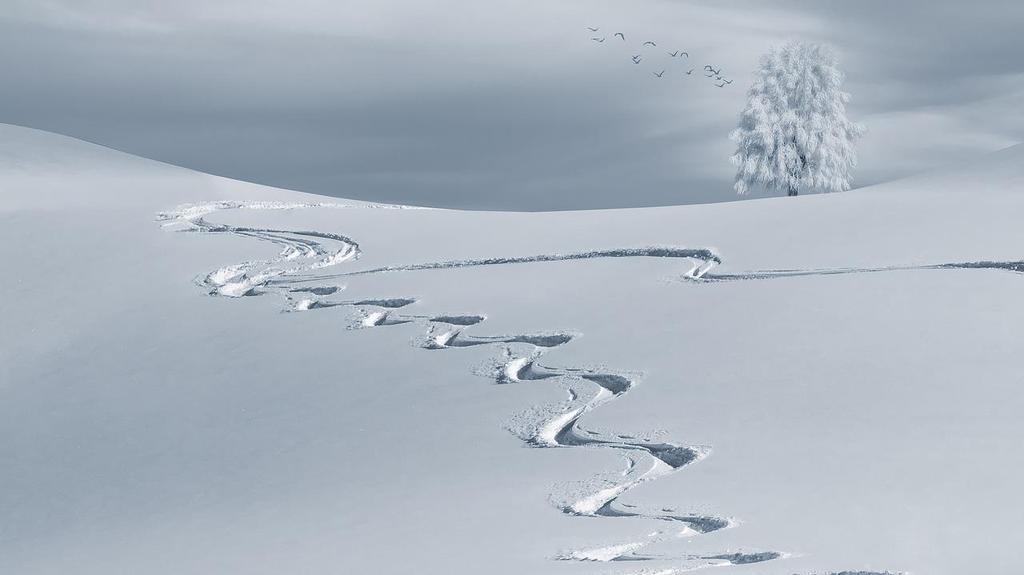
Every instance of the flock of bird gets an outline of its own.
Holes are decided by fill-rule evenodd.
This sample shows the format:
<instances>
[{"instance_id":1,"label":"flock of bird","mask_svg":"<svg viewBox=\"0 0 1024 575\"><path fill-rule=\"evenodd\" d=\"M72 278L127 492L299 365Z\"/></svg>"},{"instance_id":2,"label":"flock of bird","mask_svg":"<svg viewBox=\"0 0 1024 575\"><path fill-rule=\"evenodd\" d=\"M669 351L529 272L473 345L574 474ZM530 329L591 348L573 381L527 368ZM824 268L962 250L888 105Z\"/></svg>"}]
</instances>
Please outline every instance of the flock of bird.
<instances>
[{"instance_id":1,"label":"flock of bird","mask_svg":"<svg viewBox=\"0 0 1024 575\"><path fill-rule=\"evenodd\" d=\"M727 79L722 73L722 67L717 68L707 63L702 69L704 77L713 79L715 87L722 88L733 83L733 80ZM641 53L632 55L632 62L638 66L645 58L643 51L649 48L658 48L657 42L648 40L641 44ZM683 50L676 50L670 51L666 50L666 54L674 59L680 59L685 62L689 62L689 53ZM611 37L625 44L627 41L624 32L615 32ZM653 76L660 79L664 77L668 69L667 68L652 72ZM597 44L606 42L606 37L594 35L590 39ZM682 74L690 77L697 68L688 68ZM593 34L600 33L600 27L586 27Z\"/></svg>"}]
</instances>

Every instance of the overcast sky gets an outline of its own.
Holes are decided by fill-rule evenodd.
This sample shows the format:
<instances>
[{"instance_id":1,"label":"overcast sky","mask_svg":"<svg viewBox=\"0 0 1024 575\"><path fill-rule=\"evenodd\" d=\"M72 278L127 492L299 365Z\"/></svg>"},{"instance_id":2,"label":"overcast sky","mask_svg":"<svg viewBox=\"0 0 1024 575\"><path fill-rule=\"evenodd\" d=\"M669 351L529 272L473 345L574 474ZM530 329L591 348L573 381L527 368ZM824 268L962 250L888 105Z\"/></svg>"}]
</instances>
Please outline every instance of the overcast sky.
<instances>
[{"instance_id":1,"label":"overcast sky","mask_svg":"<svg viewBox=\"0 0 1024 575\"><path fill-rule=\"evenodd\" d=\"M0 0L0 121L70 134L141 155L231 177L336 196L458 207L532 210L693 203L734 199L728 132L734 126L760 55L791 37L826 42L836 47L847 75L851 117L867 125L854 185L861 186L971 158L1024 140L1024 33L1024 2L1013 0L690 1L678 0L175 0ZM720 67L735 83L720 90L699 74L704 63ZM638 66L629 60L644 39L659 43ZM671 59L660 48L688 50L689 61ZM605 43L592 42L587 26L599 27ZM611 35L619 30L627 36L626 44Z\"/></svg>"}]
</instances>

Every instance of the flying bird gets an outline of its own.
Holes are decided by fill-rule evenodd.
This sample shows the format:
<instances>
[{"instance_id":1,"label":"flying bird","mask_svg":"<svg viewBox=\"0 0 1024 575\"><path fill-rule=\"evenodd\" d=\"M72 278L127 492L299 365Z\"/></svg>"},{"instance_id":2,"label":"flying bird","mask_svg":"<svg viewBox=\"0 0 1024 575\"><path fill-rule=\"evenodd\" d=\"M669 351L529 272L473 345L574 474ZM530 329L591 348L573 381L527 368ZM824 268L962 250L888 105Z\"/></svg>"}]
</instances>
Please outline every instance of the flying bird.
<instances>
[{"instance_id":1,"label":"flying bird","mask_svg":"<svg viewBox=\"0 0 1024 575\"><path fill-rule=\"evenodd\" d=\"M682 56L689 58L689 54L687 52L684 51L680 52Z\"/></svg>"},{"instance_id":2,"label":"flying bird","mask_svg":"<svg viewBox=\"0 0 1024 575\"><path fill-rule=\"evenodd\" d=\"M724 82L715 84L716 86L717 87L721 88L725 86L726 83Z\"/></svg>"},{"instance_id":3,"label":"flying bird","mask_svg":"<svg viewBox=\"0 0 1024 575\"><path fill-rule=\"evenodd\" d=\"M663 74L664 74L665 70L660 71L662 72L654 72L653 75L659 78L662 78Z\"/></svg>"},{"instance_id":4,"label":"flying bird","mask_svg":"<svg viewBox=\"0 0 1024 575\"><path fill-rule=\"evenodd\" d=\"M590 27L586 27L592 32L596 32L600 29L598 28Z\"/></svg>"},{"instance_id":5,"label":"flying bird","mask_svg":"<svg viewBox=\"0 0 1024 575\"><path fill-rule=\"evenodd\" d=\"M632 58L632 59L635 64L639 64L640 63L642 59L641 55L634 55Z\"/></svg>"},{"instance_id":6,"label":"flying bird","mask_svg":"<svg viewBox=\"0 0 1024 575\"><path fill-rule=\"evenodd\" d=\"M604 36L600 38L596 37L592 37L591 40L599 43L603 43L605 40Z\"/></svg>"},{"instance_id":7,"label":"flying bird","mask_svg":"<svg viewBox=\"0 0 1024 575\"><path fill-rule=\"evenodd\" d=\"M674 58L678 56L679 55L679 51L678 50L674 52L667 52L670 56Z\"/></svg>"},{"instance_id":8,"label":"flying bird","mask_svg":"<svg viewBox=\"0 0 1024 575\"><path fill-rule=\"evenodd\" d=\"M657 46L655 42L651 41L647 41L643 43L643 46L647 46L649 45L655 47Z\"/></svg>"},{"instance_id":9,"label":"flying bird","mask_svg":"<svg viewBox=\"0 0 1024 575\"><path fill-rule=\"evenodd\" d=\"M704 69L713 73L713 75L720 76L721 74L721 68L717 69L718 70L714 69L711 65L705 65Z\"/></svg>"},{"instance_id":10,"label":"flying bird","mask_svg":"<svg viewBox=\"0 0 1024 575\"><path fill-rule=\"evenodd\" d=\"M687 74L685 75L692 75L692 73L694 70L695 69L691 69L685 73Z\"/></svg>"},{"instance_id":11,"label":"flying bird","mask_svg":"<svg viewBox=\"0 0 1024 575\"><path fill-rule=\"evenodd\" d=\"M723 79L720 80L725 84L730 84L734 82L732 80L728 80L723 78Z\"/></svg>"},{"instance_id":12,"label":"flying bird","mask_svg":"<svg viewBox=\"0 0 1024 575\"><path fill-rule=\"evenodd\" d=\"M625 41L624 33L618 32L613 35L621 38L623 42L624 41Z\"/></svg>"}]
</instances>

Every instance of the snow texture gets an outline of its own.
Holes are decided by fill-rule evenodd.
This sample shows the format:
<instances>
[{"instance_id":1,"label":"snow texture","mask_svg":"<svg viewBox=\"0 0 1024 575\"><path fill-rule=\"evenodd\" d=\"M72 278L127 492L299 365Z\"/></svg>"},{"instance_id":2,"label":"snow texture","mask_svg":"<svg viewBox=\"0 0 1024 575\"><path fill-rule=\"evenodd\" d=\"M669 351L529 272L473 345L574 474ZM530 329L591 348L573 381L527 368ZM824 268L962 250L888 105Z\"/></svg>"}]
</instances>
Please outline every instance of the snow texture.
<instances>
[{"instance_id":1,"label":"snow texture","mask_svg":"<svg viewBox=\"0 0 1024 575\"><path fill-rule=\"evenodd\" d=\"M29 140L41 156L0 174L5 192L3 259L12 278L2 285L0 452L2 458L0 573L538 573L676 574L701 569L772 575L1015 573L1019 567L1018 487L1024 480L1018 359L1024 339L1021 266L1024 148L1012 148L970 166L845 194L674 208L526 214L390 209L344 201L341 210L310 196L180 170L31 130L0 125L0 154Z\"/></svg>"}]
</instances>

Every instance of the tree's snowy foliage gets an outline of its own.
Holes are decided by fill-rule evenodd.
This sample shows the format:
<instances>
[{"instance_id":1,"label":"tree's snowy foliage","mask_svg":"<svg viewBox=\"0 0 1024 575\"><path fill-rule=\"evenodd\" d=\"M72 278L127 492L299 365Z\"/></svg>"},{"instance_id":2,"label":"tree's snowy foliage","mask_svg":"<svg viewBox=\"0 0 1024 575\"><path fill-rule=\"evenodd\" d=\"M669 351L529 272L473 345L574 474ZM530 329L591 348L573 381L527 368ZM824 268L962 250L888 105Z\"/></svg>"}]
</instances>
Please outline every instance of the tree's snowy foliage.
<instances>
[{"instance_id":1,"label":"tree's snowy foliage","mask_svg":"<svg viewBox=\"0 0 1024 575\"><path fill-rule=\"evenodd\" d=\"M851 183L851 170L856 164L855 142L864 133L864 127L847 119L845 106L850 96L841 89L843 74L838 70L834 54L825 46L800 42L793 42L771 51L762 58L760 71L748 94L748 103L741 115L739 125L730 135L738 147L731 160L737 167L735 189L740 194L746 194L751 187L759 186L771 190L784 190L790 195L814 191L827 192L848 190Z\"/></svg>"}]
</instances>

